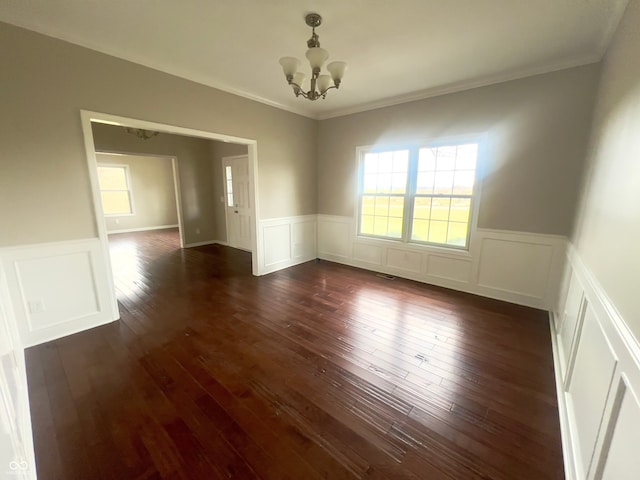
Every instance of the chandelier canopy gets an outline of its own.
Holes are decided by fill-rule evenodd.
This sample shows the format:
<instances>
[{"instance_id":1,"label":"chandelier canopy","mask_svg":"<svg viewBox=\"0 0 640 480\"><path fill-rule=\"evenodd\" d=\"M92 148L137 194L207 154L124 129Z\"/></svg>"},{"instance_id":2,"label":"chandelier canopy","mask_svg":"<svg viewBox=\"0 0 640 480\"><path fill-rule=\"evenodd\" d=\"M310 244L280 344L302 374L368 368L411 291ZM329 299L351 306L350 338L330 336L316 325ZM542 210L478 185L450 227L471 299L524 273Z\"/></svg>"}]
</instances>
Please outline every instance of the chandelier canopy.
<instances>
[{"instance_id":1,"label":"chandelier canopy","mask_svg":"<svg viewBox=\"0 0 640 480\"><path fill-rule=\"evenodd\" d=\"M329 63L326 68L330 75L320 73L324 62L329 58L329 52L320 47L319 37L315 32L315 28L321 25L322 21L322 17L316 13L310 13L305 18L306 24L312 27L312 36L307 42L308 49L306 52L306 57L310 64L312 71L310 82L310 89L306 92L304 85L306 75L298 70L300 66L300 62L297 58L291 57L282 57L279 61L288 83L292 86L296 97L301 96L307 99L314 101L320 98L325 98L328 90L334 88L338 89L347 67L347 63L340 61L336 61Z\"/></svg>"}]
</instances>

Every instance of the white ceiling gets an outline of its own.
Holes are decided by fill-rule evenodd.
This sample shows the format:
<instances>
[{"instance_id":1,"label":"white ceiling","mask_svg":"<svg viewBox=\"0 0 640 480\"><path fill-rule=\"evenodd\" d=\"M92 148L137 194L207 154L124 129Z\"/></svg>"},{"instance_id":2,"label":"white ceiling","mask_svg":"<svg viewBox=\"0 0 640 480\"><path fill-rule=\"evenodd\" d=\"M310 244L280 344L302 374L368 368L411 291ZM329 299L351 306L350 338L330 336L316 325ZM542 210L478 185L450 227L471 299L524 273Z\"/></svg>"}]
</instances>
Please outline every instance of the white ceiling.
<instances>
[{"instance_id":1,"label":"white ceiling","mask_svg":"<svg viewBox=\"0 0 640 480\"><path fill-rule=\"evenodd\" d=\"M325 118L593 62L600 60L629 0L224 0L0 0L0 20L17 25L166 72L315 118ZM331 54L330 60L345 60L349 68L339 91L332 90L325 100L313 102L295 97L284 79L278 60L281 56L294 56L303 59L311 29L304 23L304 15L310 11L323 15L323 23L317 30L322 44ZM309 70L305 59L303 70Z\"/></svg>"}]
</instances>

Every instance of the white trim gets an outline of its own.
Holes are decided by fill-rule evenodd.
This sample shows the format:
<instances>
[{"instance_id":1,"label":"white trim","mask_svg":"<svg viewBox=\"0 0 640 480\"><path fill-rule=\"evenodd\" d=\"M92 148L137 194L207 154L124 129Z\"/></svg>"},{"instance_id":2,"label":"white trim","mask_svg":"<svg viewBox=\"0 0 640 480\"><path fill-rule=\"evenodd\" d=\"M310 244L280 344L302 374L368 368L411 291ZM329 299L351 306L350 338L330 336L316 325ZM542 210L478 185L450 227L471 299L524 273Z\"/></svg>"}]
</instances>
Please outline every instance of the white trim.
<instances>
[{"instance_id":1,"label":"white trim","mask_svg":"<svg viewBox=\"0 0 640 480\"><path fill-rule=\"evenodd\" d=\"M637 394L640 390L640 344L597 279L584 263L574 246L570 245L567 252L565 287L570 284L575 293L570 296L568 287L563 289L564 298L559 299L551 316L551 327L554 350L554 360L566 477L570 480L593 480L601 478L609 456L612 440L617 428L638 429L640 425L619 424L619 416L623 397L629 398L640 413L640 405ZM590 367L581 362L599 362L607 360L612 366L612 372L600 373L599 390L594 387L585 387L583 379L581 389L590 388L594 390L582 395L604 399L600 405L574 395L572 379L575 369L581 368L583 372ZM581 437L581 419L576 417L575 402L582 403L582 420L586 421L585 404L589 407L589 421L598 423L595 439L591 437ZM599 329L598 343L594 345L593 334L589 341L582 333L584 321L588 314L592 327ZM618 458L616 462L624 462L628 469L638 468L636 458ZM572 344L568 352L561 348L563 340ZM597 351L607 352L607 358L595 357ZM629 471L630 477L640 476L640 471ZM571 314L572 322L568 324L565 318ZM555 325L562 325L559 331ZM567 327L573 325L572 331Z\"/></svg>"},{"instance_id":2,"label":"white trim","mask_svg":"<svg viewBox=\"0 0 640 480\"><path fill-rule=\"evenodd\" d=\"M111 288L107 280L108 274L104 259L105 251L99 238L79 240L0 248L0 264L5 273L11 302L21 343L25 347L32 346L114 321L111 300L115 293ZM33 301L41 303L42 309L36 313L32 309Z\"/></svg>"},{"instance_id":3,"label":"white trim","mask_svg":"<svg viewBox=\"0 0 640 480\"><path fill-rule=\"evenodd\" d=\"M84 110L80 111L91 184L98 235L101 241L103 249L106 253L106 265L108 273L108 281L112 291L116 292L109 257L106 228L103 221L97 221L104 216L102 210L97 179L95 148L92 133L91 122L145 129L155 131L247 145L249 164L250 187L249 191L250 201L254 208L254 213L252 237L252 273L257 276L262 274L260 268L262 255L259 226L260 217L258 183L258 157L256 140L165 124L109 114ZM117 315L117 303L113 294L113 306L114 314ZM179 186L178 170L174 162L175 179ZM179 187L175 198L179 204L180 195ZM183 222L180 216L178 221Z\"/></svg>"},{"instance_id":4,"label":"white trim","mask_svg":"<svg viewBox=\"0 0 640 480\"><path fill-rule=\"evenodd\" d=\"M288 223L290 224L295 223L311 222L315 222L317 218L317 214L310 214L308 215L291 216L283 217L278 217L267 219L262 220L261 223L262 226L267 226L278 225Z\"/></svg>"},{"instance_id":5,"label":"white trim","mask_svg":"<svg viewBox=\"0 0 640 480\"><path fill-rule=\"evenodd\" d=\"M221 243L215 240L207 240L209 241L204 241L191 243L185 244L183 248L189 248L202 246L215 244L219 243Z\"/></svg>"},{"instance_id":6,"label":"white trim","mask_svg":"<svg viewBox=\"0 0 640 480\"><path fill-rule=\"evenodd\" d=\"M582 260L574 246L570 245L568 253L569 261L573 268L579 275L585 289L592 298L592 303L599 306L600 314L603 314L610 318L617 334L618 334L640 370L640 343L634 336L627 324L597 279L587 267Z\"/></svg>"},{"instance_id":7,"label":"white trim","mask_svg":"<svg viewBox=\"0 0 640 480\"><path fill-rule=\"evenodd\" d=\"M211 79L205 75L195 74L179 68L169 69L165 67L134 56L123 56L118 51L77 39L61 31L52 32L41 25L35 26L18 18L12 18L10 22L14 25L127 61L209 87L275 108L316 120L323 120L377 109L492 85L595 63L601 61L608 46L624 13L625 8L617 8L611 17L603 34L598 43L597 52L542 67L525 67L511 72L486 76L479 79L473 79L385 98L349 107L333 109L325 112L316 112L298 107L292 99L290 105L257 95Z\"/></svg>"},{"instance_id":8,"label":"white trim","mask_svg":"<svg viewBox=\"0 0 640 480\"><path fill-rule=\"evenodd\" d=\"M185 236L184 219L182 211L182 197L180 183L179 162L177 157L171 157L172 165L172 171L174 183L174 192L176 203L178 223L180 247L184 249L185 240Z\"/></svg>"},{"instance_id":9,"label":"white trim","mask_svg":"<svg viewBox=\"0 0 640 480\"><path fill-rule=\"evenodd\" d=\"M529 234L525 232L509 232L487 229L477 229L472 237L469 250L451 249L435 246L356 236L355 218L319 214L318 219L318 258L344 264L505 301L548 310L554 307L564 259L567 238L558 235ZM502 261L504 255L521 265L532 266L526 272L511 268Z\"/></svg>"},{"instance_id":10,"label":"white trim","mask_svg":"<svg viewBox=\"0 0 640 480\"><path fill-rule=\"evenodd\" d=\"M481 202L482 182L486 160L488 156L488 142L486 133L478 133L453 136L448 136L418 139L417 141L395 142L387 144L381 144L361 146L356 146L355 163L355 182L354 211L353 215L355 231L355 235L360 242L369 239L377 241L386 241L403 244L403 249L408 249L412 246L433 248L440 249L444 252L470 252L473 247L474 237L476 232L479 213L479 206ZM412 241L408 234L410 228L408 224L412 219L408 216L411 212L405 212L406 220L403 230L403 237L397 239L386 237L378 237L374 235L359 235L359 217L361 189L361 178L362 164L365 154L372 151L409 150L408 182L411 183L411 160L413 156L417 155L420 148L432 148L440 146L456 146L472 143L477 144L476 167L474 173L474 179L473 194L469 196L471 203L471 210L468 224L467 241L465 247L458 247L433 243ZM402 198L415 199L418 195L408 189Z\"/></svg>"},{"instance_id":11,"label":"white trim","mask_svg":"<svg viewBox=\"0 0 640 480\"><path fill-rule=\"evenodd\" d=\"M170 225L164 225L147 227L143 227L128 229L124 229L114 230L108 231L108 235L124 233L129 233L146 231L166 229L175 228L179 228L179 224L174 224Z\"/></svg>"},{"instance_id":12,"label":"white trim","mask_svg":"<svg viewBox=\"0 0 640 480\"><path fill-rule=\"evenodd\" d=\"M568 408L564 393L564 387L561 364L561 357L555 325L552 312L549 312L549 326L551 334L553 359L554 365L554 374L556 389L556 395L558 403L558 410L561 434L561 440L563 453L564 471L566 480L574 480L577 478L576 473L576 467L574 460L577 456L573 452L573 445L570 439L574 436L571 432L571 423L568 414Z\"/></svg>"},{"instance_id":13,"label":"white trim","mask_svg":"<svg viewBox=\"0 0 640 480\"><path fill-rule=\"evenodd\" d=\"M10 427L5 433L9 435L13 455L21 462L26 461L28 468L21 473L16 472L15 479L36 480L36 467L33 440L26 366L24 352L24 346L18 332L17 322L4 269L0 262L0 355L8 360L0 371L0 409L4 410L6 407L16 415L15 430L10 425L10 421L5 424ZM7 385L7 380L4 374L5 368L13 369L13 374L11 380L12 385ZM9 465L0 465L0 468L5 468ZM3 424L2 420L10 419L0 419L0 424Z\"/></svg>"},{"instance_id":14,"label":"white trim","mask_svg":"<svg viewBox=\"0 0 640 480\"><path fill-rule=\"evenodd\" d=\"M85 150L93 200L94 214L94 220L98 235L102 255L101 256L106 274L106 280L108 285L109 305L109 311L111 320L115 320L119 318L119 312L111 263L106 226L101 200L97 169L97 161L96 152L91 124L92 117L91 112L80 110L82 128L85 146Z\"/></svg>"},{"instance_id":15,"label":"white trim","mask_svg":"<svg viewBox=\"0 0 640 480\"><path fill-rule=\"evenodd\" d=\"M263 244L264 255L262 259L261 269L265 274L317 259L317 215L300 215L302 216L283 217L264 220L260 222L260 234Z\"/></svg>"}]
</instances>

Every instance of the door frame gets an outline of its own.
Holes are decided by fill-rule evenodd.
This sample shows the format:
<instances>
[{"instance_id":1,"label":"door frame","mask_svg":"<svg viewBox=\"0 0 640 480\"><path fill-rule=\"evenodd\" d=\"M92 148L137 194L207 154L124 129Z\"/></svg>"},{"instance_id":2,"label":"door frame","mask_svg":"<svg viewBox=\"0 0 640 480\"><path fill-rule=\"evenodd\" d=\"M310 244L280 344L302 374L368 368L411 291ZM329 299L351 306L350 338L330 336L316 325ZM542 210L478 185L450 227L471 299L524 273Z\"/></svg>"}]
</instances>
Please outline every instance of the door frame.
<instances>
[{"instance_id":1,"label":"door frame","mask_svg":"<svg viewBox=\"0 0 640 480\"><path fill-rule=\"evenodd\" d=\"M224 208L225 216L225 222L227 234L227 243L234 248L243 249L239 247L231 245L230 241L229 214L228 216L227 199L226 197L227 193L226 176L225 165L225 160L231 160L238 158L243 158L249 156L246 154L237 155L227 156L221 157L221 164L220 166L222 169L223 187L225 196L225 203L224 201L225 209ZM252 217L255 216L255 209L252 203L250 208ZM253 224L251 227L253 228ZM250 199L251 202L251 196Z\"/></svg>"},{"instance_id":2,"label":"door frame","mask_svg":"<svg viewBox=\"0 0 640 480\"><path fill-rule=\"evenodd\" d=\"M95 227L100 241L103 261L106 272L111 296L110 301L110 310L114 320L119 318L115 287L109 252L108 239L101 201L98 179L96 153L92 130L92 122L150 130L167 133L232 143L247 145L247 152L249 163L249 177L250 181L249 196L253 206L254 216L251 235L252 251L252 274L258 276L262 274L261 267L264 254L262 249L261 232L259 228L260 217L258 187L258 173L257 144L256 140L171 125L87 110L80 110L80 116L93 201Z\"/></svg>"}]
</instances>

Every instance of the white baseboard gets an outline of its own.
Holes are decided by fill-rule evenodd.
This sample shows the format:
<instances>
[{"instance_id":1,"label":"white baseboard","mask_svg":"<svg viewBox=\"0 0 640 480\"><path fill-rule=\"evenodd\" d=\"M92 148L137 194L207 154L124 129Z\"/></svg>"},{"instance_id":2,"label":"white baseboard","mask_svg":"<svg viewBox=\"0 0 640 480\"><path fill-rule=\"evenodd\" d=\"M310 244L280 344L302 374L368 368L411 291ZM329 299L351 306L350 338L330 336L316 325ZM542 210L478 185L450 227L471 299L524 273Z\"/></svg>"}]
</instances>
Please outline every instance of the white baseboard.
<instances>
[{"instance_id":1,"label":"white baseboard","mask_svg":"<svg viewBox=\"0 0 640 480\"><path fill-rule=\"evenodd\" d=\"M197 242L186 244L182 247L185 248L189 248L201 246L216 244L222 244L224 243L216 240L208 240L206 241Z\"/></svg>"},{"instance_id":2,"label":"white baseboard","mask_svg":"<svg viewBox=\"0 0 640 480\"><path fill-rule=\"evenodd\" d=\"M472 236L470 248L466 251L368 238L356 236L355 224L352 218L324 215L318 215L318 258L466 292L519 304L549 310L555 304L566 244L566 238L562 236L486 229L477 229Z\"/></svg>"},{"instance_id":3,"label":"white baseboard","mask_svg":"<svg viewBox=\"0 0 640 480\"><path fill-rule=\"evenodd\" d=\"M107 233L109 235L114 234L139 232L165 229L178 228L179 224L174 224L172 225L166 225L147 227L134 228L128 229L108 230Z\"/></svg>"},{"instance_id":4,"label":"white baseboard","mask_svg":"<svg viewBox=\"0 0 640 480\"><path fill-rule=\"evenodd\" d=\"M16 321L21 342L24 348L111 322L119 317L114 299L115 294L109 287L108 272L100 240L95 238L80 240L4 248L0 249L0 261L5 272L9 294Z\"/></svg>"}]
</instances>

